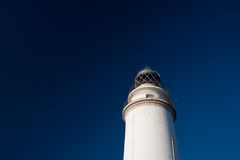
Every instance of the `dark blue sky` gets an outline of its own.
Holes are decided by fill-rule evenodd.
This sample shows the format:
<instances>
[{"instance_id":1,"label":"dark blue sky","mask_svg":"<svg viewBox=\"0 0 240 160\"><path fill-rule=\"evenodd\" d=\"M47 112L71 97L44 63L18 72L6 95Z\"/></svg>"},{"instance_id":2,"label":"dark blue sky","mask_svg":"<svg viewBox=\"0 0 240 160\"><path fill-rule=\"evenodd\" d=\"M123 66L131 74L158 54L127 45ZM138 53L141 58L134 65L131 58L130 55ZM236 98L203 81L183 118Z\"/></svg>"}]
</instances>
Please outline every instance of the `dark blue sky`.
<instances>
[{"instance_id":1,"label":"dark blue sky","mask_svg":"<svg viewBox=\"0 0 240 160\"><path fill-rule=\"evenodd\" d=\"M121 118L122 106L127 97L128 91L138 70L147 64L159 72L177 108L176 128L181 159L186 160L216 160L239 159L240 136L240 103L239 99L240 83L240 3L232 1L180 1L136 2L76 1L68 0L28 1L1 1L0 10L1 23L0 30L0 68L1 72L0 97L0 159L9 160L119 160L123 160L124 123Z\"/></svg>"}]
</instances>

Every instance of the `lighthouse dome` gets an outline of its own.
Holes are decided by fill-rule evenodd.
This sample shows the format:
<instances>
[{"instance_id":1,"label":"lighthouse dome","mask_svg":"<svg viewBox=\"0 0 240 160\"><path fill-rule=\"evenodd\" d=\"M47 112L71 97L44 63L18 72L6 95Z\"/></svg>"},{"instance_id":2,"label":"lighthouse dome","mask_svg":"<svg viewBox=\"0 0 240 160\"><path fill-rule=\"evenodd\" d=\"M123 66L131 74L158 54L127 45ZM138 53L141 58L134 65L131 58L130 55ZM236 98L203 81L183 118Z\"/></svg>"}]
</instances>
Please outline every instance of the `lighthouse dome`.
<instances>
[{"instance_id":1,"label":"lighthouse dome","mask_svg":"<svg viewBox=\"0 0 240 160\"><path fill-rule=\"evenodd\" d=\"M159 87L161 86L160 76L157 72L152 70L148 67L147 67L143 69L136 75L135 80L135 88L141 85L141 84L148 83L152 84Z\"/></svg>"}]
</instances>

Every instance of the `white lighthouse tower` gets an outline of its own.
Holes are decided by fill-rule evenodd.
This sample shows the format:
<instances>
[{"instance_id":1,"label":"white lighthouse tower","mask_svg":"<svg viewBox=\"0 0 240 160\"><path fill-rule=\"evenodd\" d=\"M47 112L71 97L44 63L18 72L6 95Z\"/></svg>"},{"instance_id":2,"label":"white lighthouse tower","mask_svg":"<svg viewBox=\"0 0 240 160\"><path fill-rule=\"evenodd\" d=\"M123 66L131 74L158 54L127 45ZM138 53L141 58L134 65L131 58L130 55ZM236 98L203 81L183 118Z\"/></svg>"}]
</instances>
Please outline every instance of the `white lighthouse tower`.
<instances>
[{"instance_id":1,"label":"white lighthouse tower","mask_svg":"<svg viewBox=\"0 0 240 160\"><path fill-rule=\"evenodd\" d=\"M164 90L161 83L159 74L147 67L139 72L136 76L134 85L133 90L129 93L128 97L127 102L124 107L122 114L124 120L126 124L125 133L124 160L179 160L177 149L176 139L175 132L174 123L176 116L176 112L175 108L170 99L166 90Z\"/></svg>"}]
</instances>

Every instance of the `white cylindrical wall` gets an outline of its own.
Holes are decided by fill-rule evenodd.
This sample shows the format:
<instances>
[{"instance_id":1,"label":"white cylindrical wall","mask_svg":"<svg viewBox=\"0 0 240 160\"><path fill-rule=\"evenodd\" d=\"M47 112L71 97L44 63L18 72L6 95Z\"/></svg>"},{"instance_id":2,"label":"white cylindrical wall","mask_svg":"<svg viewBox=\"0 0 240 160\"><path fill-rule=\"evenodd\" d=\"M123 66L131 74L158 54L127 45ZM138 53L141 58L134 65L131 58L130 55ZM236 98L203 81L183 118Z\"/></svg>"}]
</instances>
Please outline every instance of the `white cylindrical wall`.
<instances>
[{"instance_id":1,"label":"white cylindrical wall","mask_svg":"<svg viewBox=\"0 0 240 160\"><path fill-rule=\"evenodd\" d=\"M157 103L151 102L150 103L146 101L147 102L136 103L128 109L124 115L125 123L126 121L125 136L124 160L178 160L177 148L176 143L175 136L174 121L171 113L164 104Z\"/></svg>"}]
</instances>

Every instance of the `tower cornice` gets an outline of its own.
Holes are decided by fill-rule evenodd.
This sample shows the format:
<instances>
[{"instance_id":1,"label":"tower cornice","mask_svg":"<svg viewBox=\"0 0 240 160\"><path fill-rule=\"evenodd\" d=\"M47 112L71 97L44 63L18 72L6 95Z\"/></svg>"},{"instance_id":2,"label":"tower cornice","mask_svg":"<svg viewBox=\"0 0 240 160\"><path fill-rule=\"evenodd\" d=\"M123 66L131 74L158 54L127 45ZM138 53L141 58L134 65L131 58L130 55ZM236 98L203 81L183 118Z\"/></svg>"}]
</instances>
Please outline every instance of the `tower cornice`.
<instances>
[{"instance_id":1,"label":"tower cornice","mask_svg":"<svg viewBox=\"0 0 240 160\"><path fill-rule=\"evenodd\" d=\"M152 103L160 104L162 105L158 107L162 107L162 106L169 110L171 113L173 117L174 122L176 119L176 112L175 108L166 101L165 100L149 99L139 99L138 101L132 102L127 104L124 108L122 112L122 117L125 122L125 117L128 111L135 108L136 107L141 107L136 104L147 103L149 103L147 104Z\"/></svg>"},{"instance_id":2,"label":"tower cornice","mask_svg":"<svg viewBox=\"0 0 240 160\"><path fill-rule=\"evenodd\" d=\"M124 107L122 113L122 117L124 121L125 119L125 117L128 111L136 107L140 107L142 105L137 105L135 104L151 103L162 104L158 106L160 107L164 107L171 112L174 122L176 118L176 110L174 105L171 101L168 95L167 91L157 86L155 86L151 84L142 84L133 90L129 93L127 102Z\"/></svg>"}]
</instances>

